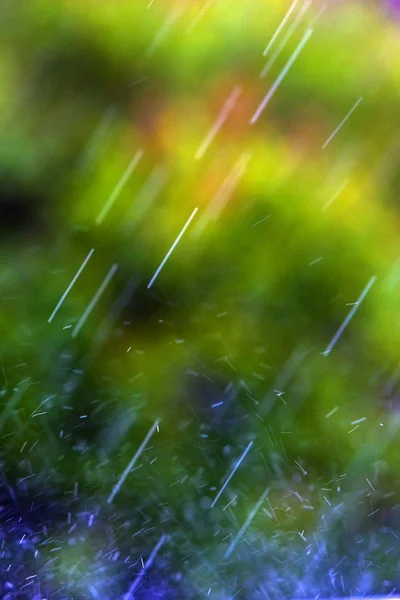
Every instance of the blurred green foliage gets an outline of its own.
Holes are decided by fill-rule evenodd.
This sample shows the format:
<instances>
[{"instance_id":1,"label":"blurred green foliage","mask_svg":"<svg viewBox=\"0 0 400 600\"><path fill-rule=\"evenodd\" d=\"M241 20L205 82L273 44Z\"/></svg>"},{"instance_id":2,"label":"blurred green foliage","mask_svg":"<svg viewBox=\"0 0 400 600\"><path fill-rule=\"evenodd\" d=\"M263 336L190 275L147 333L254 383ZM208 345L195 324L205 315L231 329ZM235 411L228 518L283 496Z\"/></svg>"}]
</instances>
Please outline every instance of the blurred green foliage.
<instances>
[{"instance_id":1,"label":"blurred green foliage","mask_svg":"<svg viewBox=\"0 0 400 600\"><path fill-rule=\"evenodd\" d=\"M259 570L269 571L271 542L277 559L304 554L302 532L314 544L313 533L349 557L364 530L384 536L383 526L394 527L400 494L398 426L399 302L398 119L400 100L400 40L398 24L390 21L374 3L313 4L265 77L259 76L268 59L262 53L288 7L286 1L133 1L17 0L3 5L0 46L1 306L0 312L2 397L0 417L3 478L15 485L25 476L31 493L45 490L60 503L70 493L73 507L97 504L107 511L106 499L156 417L162 421L139 472L130 476L114 503L126 517L135 505L158 525L139 542L151 551L162 530L171 534L169 547L181 569L192 570L190 598L207 588L230 541L221 533L238 530L265 487L271 485L269 516L254 521L249 530L264 559L240 544L241 571L233 559L220 567L221 582L243 577L241 586L256 589ZM308 25L314 33L257 122L250 126L250 118L294 51ZM254 449L213 512L208 506L250 439ZM372 276L378 278L331 353L324 357L324 351ZM118 270L75 339L71 333L114 263ZM150 290L147 284L195 207L200 210ZM95 253L51 323L48 318L91 248ZM315 573L295 560L283 589L293 593L296 576L310 585ZM234 89L235 102L204 153L198 151ZM98 219L139 148L143 154L100 223ZM398 559L387 556L382 581L397 576ZM363 100L325 149L321 147L361 96ZM354 581L354 561L348 560L347 578ZM70 564L70 549L64 549L61 563ZM220 510L237 495L230 509ZM366 482L375 481L374 494ZM379 581L373 590L385 591Z\"/></svg>"}]
</instances>

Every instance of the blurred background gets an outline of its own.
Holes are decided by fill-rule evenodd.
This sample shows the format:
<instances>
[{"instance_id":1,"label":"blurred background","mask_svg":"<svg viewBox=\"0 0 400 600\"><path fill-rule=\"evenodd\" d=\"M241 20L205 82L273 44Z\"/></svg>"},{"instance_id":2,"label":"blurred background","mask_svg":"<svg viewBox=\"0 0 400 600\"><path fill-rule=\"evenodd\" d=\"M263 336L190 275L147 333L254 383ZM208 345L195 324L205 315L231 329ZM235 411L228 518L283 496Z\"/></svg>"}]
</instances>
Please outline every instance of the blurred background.
<instances>
[{"instance_id":1,"label":"blurred background","mask_svg":"<svg viewBox=\"0 0 400 600\"><path fill-rule=\"evenodd\" d=\"M0 10L0 284L0 589L2 599L261 599L393 595L400 589L400 318L400 228L399 193L400 21L397 1L245 0L80 0L3 0Z\"/></svg>"}]
</instances>

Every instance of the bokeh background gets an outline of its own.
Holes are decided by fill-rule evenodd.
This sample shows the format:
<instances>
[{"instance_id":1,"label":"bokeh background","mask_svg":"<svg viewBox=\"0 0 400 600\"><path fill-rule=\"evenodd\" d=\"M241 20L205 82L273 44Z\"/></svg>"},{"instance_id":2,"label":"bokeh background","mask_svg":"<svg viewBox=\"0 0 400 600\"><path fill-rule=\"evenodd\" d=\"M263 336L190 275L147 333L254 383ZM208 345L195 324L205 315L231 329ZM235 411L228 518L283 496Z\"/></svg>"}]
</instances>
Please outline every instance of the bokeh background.
<instances>
[{"instance_id":1,"label":"bokeh background","mask_svg":"<svg viewBox=\"0 0 400 600\"><path fill-rule=\"evenodd\" d=\"M0 582L2 599L199 599L306 598L395 594L400 587L400 388L400 222L399 205L400 26L397 2L220 0L57 0L4 0L0 10L0 281L0 465ZM148 283L195 208L188 227L152 286ZM251 118L276 81L280 84L257 120ZM324 352L349 314L351 318L330 352ZM279 77L297 51L298 55L283 79ZM62 303L53 311L73 280L74 284Z\"/></svg>"}]
</instances>

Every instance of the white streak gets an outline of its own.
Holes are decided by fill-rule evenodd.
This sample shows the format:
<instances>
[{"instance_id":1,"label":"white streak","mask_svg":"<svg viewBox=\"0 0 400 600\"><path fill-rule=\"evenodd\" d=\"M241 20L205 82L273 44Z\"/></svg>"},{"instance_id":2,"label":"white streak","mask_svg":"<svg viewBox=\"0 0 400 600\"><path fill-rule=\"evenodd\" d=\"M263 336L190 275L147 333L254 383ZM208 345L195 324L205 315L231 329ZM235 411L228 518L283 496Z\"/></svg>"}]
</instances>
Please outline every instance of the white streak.
<instances>
[{"instance_id":1,"label":"white streak","mask_svg":"<svg viewBox=\"0 0 400 600\"><path fill-rule=\"evenodd\" d=\"M248 453L253 444L253 442L251 441L235 465L231 473L228 477L215 498L211 505L211 508L213 508L226 487L229 483L236 471L239 467Z\"/></svg>"},{"instance_id":2,"label":"white streak","mask_svg":"<svg viewBox=\"0 0 400 600\"><path fill-rule=\"evenodd\" d=\"M333 337L331 341L328 345L326 349L323 353L326 357L330 353L342 334L349 323L358 309L361 303L365 298L372 286L375 282L377 278L375 275L369 281L355 304L350 311L346 318Z\"/></svg>"},{"instance_id":3,"label":"white streak","mask_svg":"<svg viewBox=\"0 0 400 600\"><path fill-rule=\"evenodd\" d=\"M212 126L210 130L199 147L195 155L195 159L197 160L201 159L204 154L225 122L237 101L241 93L241 87L236 86L230 94L228 98L224 104L216 120Z\"/></svg>"},{"instance_id":4,"label":"white streak","mask_svg":"<svg viewBox=\"0 0 400 600\"><path fill-rule=\"evenodd\" d=\"M168 176L167 170L162 166L155 166L151 172L147 180L139 192L134 204L127 218L127 226L132 225L132 221L136 225L144 215L151 205L167 180Z\"/></svg>"},{"instance_id":5,"label":"white streak","mask_svg":"<svg viewBox=\"0 0 400 600\"><path fill-rule=\"evenodd\" d=\"M254 227L258 225L268 219L271 215L269 215L264 218L258 221L251 226Z\"/></svg>"},{"instance_id":6,"label":"white streak","mask_svg":"<svg viewBox=\"0 0 400 600\"><path fill-rule=\"evenodd\" d=\"M90 137L88 141L87 145L79 162L81 168L87 168L95 158L100 146L104 141L108 132L109 132L110 126L117 113L116 107L112 105L104 112L98 125Z\"/></svg>"},{"instance_id":7,"label":"white streak","mask_svg":"<svg viewBox=\"0 0 400 600\"><path fill-rule=\"evenodd\" d=\"M255 123L281 83L304 47L313 32L313 28L308 28L281 72L262 101L252 117L249 124L253 125Z\"/></svg>"},{"instance_id":8,"label":"white streak","mask_svg":"<svg viewBox=\"0 0 400 600\"><path fill-rule=\"evenodd\" d=\"M338 126L328 138L325 142L322 147L322 149L325 149L326 147L330 142L333 138L339 131L346 122L357 107L363 99L364 98L360 97L345 117Z\"/></svg>"},{"instance_id":9,"label":"white streak","mask_svg":"<svg viewBox=\"0 0 400 600\"><path fill-rule=\"evenodd\" d=\"M95 249L92 248L83 262L81 266L74 277L64 293L57 304L48 320L48 323L52 323L51 322L61 306L65 300L70 291L82 272L86 265L90 259Z\"/></svg>"},{"instance_id":10,"label":"white streak","mask_svg":"<svg viewBox=\"0 0 400 600\"><path fill-rule=\"evenodd\" d=\"M182 8L180 10L176 10L171 12L166 18L164 22L156 34L151 44L148 48L145 53L145 58L150 58L159 45L163 42L169 31L176 21L181 14Z\"/></svg>"},{"instance_id":11,"label":"white streak","mask_svg":"<svg viewBox=\"0 0 400 600\"><path fill-rule=\"evenodd\" d=\"M318 12L312 20L310 24L311 27L314 27L315 23L318 21L325 11L327 7L327 3L324 3Z\"/></svg>"},{"instance_id":12,"label":"white streak","mask_svg":"<svg viewBox=\"0 0 400 600\"><path fill-rule=\"evenodd\" d=\"M326 420L327 419L334 415L338 410L340 408L337 406L335 407L325 415Z\"/></svg>"},{"instance_id":13,"label":"white streak","mask_svg":"<svg viewBox=\"0 0 400 600\"><path fill-rule=\"evenodd\" d=\"M365 417L361 417L363 418L360 418L351 422L351 425L355 425L365 421L366 420L368 419Z\"/></svg>"},{"instance_id":14,"label":"white streak","mask_svg":"<svg viewBox=\"0 0 400 600\"><path fill-rule=\"evenodd\" d=\"M324 206L322 210L325 211L328 209L339 196L348 184L348 180L346 180L342 185L333 195Z\"/></svg>"},{"instance_id":15,"label":"white streak","mask_svg":"<svg viewBox=\"0 0 400 600\"><path fill-rule=\"evenodd\" d=\"M278 58L296 30L308 9L311 5L311 0L306 0L286 34L281 42L275 51L272 55L263 69L260 74L261 78L265 77Z\"/></svg>"},{"instance_id":16,"label":"white streak","mask_svg":"<svg viewBox=\"0 0 400 600\"><path fill-rule=\"evenodd\" d=\"M115 273L118 269L118 265L114 264L109 271L102 283L93 297L87 308L78 322L74 329L72 333L72 338L75 338L84 324L86 320L92 311L94 307L100 298Z\"/></svg>"},{"instance_id":17,"label":"white streak","mask_svg":"<svg viewBox=\"0 0 400 600\"><path fill-rule=\"evenodd\" d=\"M141 159L143 155L142 150L138 150L132 159L130 163L108 199L96 220L96 224L99 225L102 223L105 218L130 177Z\"/></svg>"},{"instance_id":18,"label":"white streak","mask_svg":"<svg viewBox=\"0 0 400 600\"><path fill-rule=\"evenodd\" d=\"M150 289L156 279L167 261L170 256L182 237L190 223L194 217L198 210L198 208L196 207L185 224L178 236L174 242L155 273L147 286L147 289Z\"/></svg>"},{"instance_id":19,"label":"white streak","mask_svg":"<svg viewBox=\"0 0 400 600\"><path fill-rule=\"evenodd\" d=\"M159 424L159 419L156 419L152 426L133 457L117 482L107 500L107 504L111 504L117 494L120 490L127 477L133 468L135 464L157 428Z\"/></svg>"},{"instance_id":20,"label":"white streak","mask_svg":"<svg viewBox=\"0 0 400 600\"><path fill-rule=\"evenodd\" d=\"M190 34L198 24L206 12L211 6L212 4L212 0L208 0L196 16L192 22L187 28L186 30L186 34Z\"/></svg>"},{"instance_id":21,"label":"white streak","mask_svg":"<svg viewBox=\"0 0 400 600\"><path fill-rule=\"evenodd\" d=\"M213 217L217 218L223 209L224 209L244 174L250 159L250 152L244 152L239 158L219 189L209 206L207 212L214 212Z\"/></svg>"},{"instance_id":22,"label":"white streak","mask_svg":"<svg viewBox=\"0 0 400 600\"><path fill-rule=\"evenodd\" d=\"M210 218L216 220L229 202L245 172L251 156L249 152L243 152L232 168L224 180L222 184L211 201L205 212L199 222L196 228L196 235L198 236L203 230Z\"/></svg>"},{"instance_id":23,"label":"white streak","mask_svg":"<svg viewBox=\"0 0 400 600\"><path fill-rule=\"evenodd\" d=\"M261 505L265 500L270 491L269 487L264 490L264 491L260 498L254 507L249 514L248 517L236 536L232 541L227 550L224 557L228 559L238 542L248 528L259 509Z\"/></svg>"},{"instance_id":24,"label":"white streak","mask_svg":"<svg viewBox=\"0 0 400 600\"><path fill-rule=\"evenodd\" d=\"M296 6L298 2L298 0L294 0L289 8L289 9L278 27L272 37L270 41L266 47L263 53L263 56L266 56L268 52L271 47L286 23Z\"/></svg>"},{"instance_id":25,"label":"white streak","mask_svg":"<svg viewBox=\"0 0 400 600\"><path fill-rule=\"evenodd\" d=\"M141 582L147 571L152 565L156 556L167 538L164 534L157 543L150 555L149 558L143 566L142 570L140 572L132 583L128 591L124 596L124 600L128 600L133 597L131 596L139 586Z\"/></svg>"}]
</instances>

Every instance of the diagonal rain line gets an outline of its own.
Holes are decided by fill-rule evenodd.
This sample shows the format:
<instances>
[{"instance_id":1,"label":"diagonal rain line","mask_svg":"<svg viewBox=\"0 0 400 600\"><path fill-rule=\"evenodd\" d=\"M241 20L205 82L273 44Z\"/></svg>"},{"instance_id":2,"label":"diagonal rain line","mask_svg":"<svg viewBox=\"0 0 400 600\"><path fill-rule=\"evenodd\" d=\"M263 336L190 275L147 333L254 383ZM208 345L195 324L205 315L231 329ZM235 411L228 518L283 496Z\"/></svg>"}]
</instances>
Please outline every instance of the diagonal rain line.
<instances>
[{"instance_id":1,"label":"diagonal rain line","mask_svg":"<svg viewBox=\"0 0 400 600\"><path fill-rule=\"evenodd\" d=\"M83 326L88 317L97 303L101 296L104 292L107 286L117 270L118 270L118 265L115 263L110 269L102 283L93 297L91 301L80 319L74 329L72 333L72 338L76 337Z\"/></svg>"},{"instance_id":2,"label":"diagonal rain line","mask_svg":"<svg viewBox=\"0 0 400 600\"><path fill-rule=\"evenodd\" d=\"M101 225L111 208L132 174L134 170L139 163L143 155L143 150L138 150L132 159L107 201L103 207L96 220L96 225Z\"/></svg>"},{"instance_id":3,"label":"diagonal rain line","mask_svg":"<svg viewBox=\"0 0 400 600\"><path fill-rule=\"evenodd\" d=\"M279 75L262 101L256 110L249 122L250 125L252 125L256 122L268 103L291 68L301 52L314 31L312 28L308 28L297 46L288 60L286 64Z\"/></svg>"},{"instance_id":4,"label":"diagonal rain line","mask_svg":"<svg viewBox=\"0 0 400 600\"><path fill-rule=\"evenodd\" d=\"M330 142L340 130L347 121L363 99L363 97L360 97L353 106L344 118L332 133L327 139L323 145L321 149L325 149Z\"/></svg>"},{"instance_id":5,"label":"diagonal rain line","mask_svg":"<svg viewBox=\"0 0 400 600\"><path fill-rule=\"evenodd\" d=\"M170 256L182 237L190 223L194 217L198 210L198 208L196 207L187 221L179 234L169 250L147 286L147 289L150 289Z\"/></svg>"},{"instance_id":6,"label":"diagonal rain line","mask_svg":"<svg viewBox=\"0 0 400 600\"><path fill-rule=\"evenodd\" d=\"M266 47L263 53L263 56L266 56L271 47L286 23L297 4L299 0L294 0L288 10L280 24L273 35L270 41Z\"/></svg>"},{"instance_id":7,"label":"diagonal rain line","mask_svg":"<svg viewBox=\"0 0 400 600\"><path fill-rule=\"evenodd\" d=\"M266 76L292 37L304 16L311 5L311 0L306 0L300 10L286 34L277 48L270 58L260 74L261 79Z\"/></svg>"},{"instance_id":8,"label":"diagonal rain line","mask_svg":"<svg viewBox=\"0 0 400 600\"><path fill-rule=\"evenodd\" d=\"M253 443L251 440L243 453L240 458L239 458L232 471L223 485L215 498L211 505L211 508L213 508L226 487L241 464L248 453L253 444Z\"/></svg>"},{"instance_id":9,"label":"diagonal rain line","mask_svg":"<svg viewBox=\"0 0 400 600\"><path fill-rule=\"evenodd\" d=\"M337 331L328 345L326 349L322 354L326 357L328 355L336 344L342 334L353 317L358 309L360 305L370 290L372 286L375 282L377 277L373 275L363 290L360 296Z\"/></svg>"},{"instance_id":10,"label":"diagonal rain line","mask_svg":"<svg viewBox=\"0 0 400 600\"><path fill-rule=\"evenodd\" d=\"M129 463L123 472L116 485L114 486L112 491L107 500L108 505L112 503L115 497L119 492L127 477L132 469L152 436L157 428L161 420L156 419L152 426L145 437L138 449Z\"/></svg>"},{"instance_id":11,"label":"diagonal rain line","mask_svg":"<svg viewBox=\"0 0 400 600\"><path fill-rule=\"evenodd\" d=\"M128 591L124 596L124 600L128 600L133 597L132 595L136 590L139 586L148 569L152 566L155 558L162 546L165 542L167 538L167 535L162 535L154 548L151 553L143 568L132 583Z\"/></svg>"},{"instance_id":12,"label":"diagonal rain line","mask_svg":"<svg viewBox=\"0 0 400 600\"><path fill-rule=\"evenodd\" d=\"M73 278L71 282L57 304L49 318L47 323L51 323L51 322L61 306L65 300L70 291L79 277L94 252L94 247L89 252L82 264Z\"/></svg>"},{"instance_id":13,"label":"diagonal rain line","mask_svg":"<svg viewBox=\"0 0 400 600\"><path fill-rule=\"evenodd\" d=\"M208 148L227 119L230 113L233 109L242 91L240 87L236 85L225 102L216 119L205 137L197 150L195 157L196 160L201 159Z\"/></svg>"},{"instance_id":14,"label":"diagonal rain line","mask_svg":"<svg viewBox=\"0 0 400 600\"><path fill-rule=\"evenodd\" d=\"M261 505L267 497L269 493L271 488L267 487L261 496L258 501L249 514L245 522L229 546L224 556L225 558L229 558L240 539L248 528L259 509Z\"/></svg>"}]
</instances>

